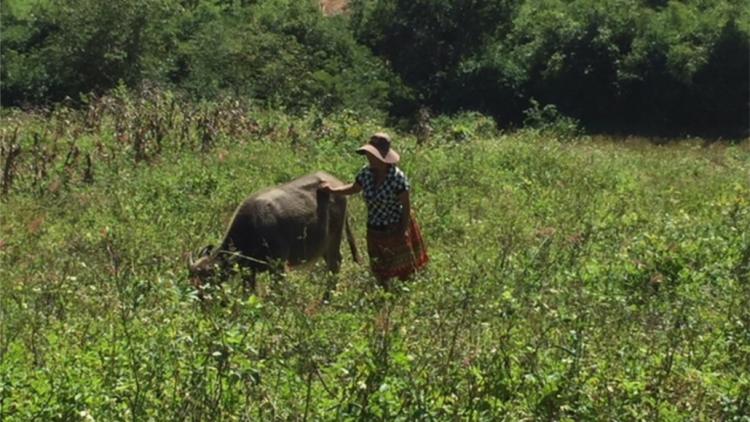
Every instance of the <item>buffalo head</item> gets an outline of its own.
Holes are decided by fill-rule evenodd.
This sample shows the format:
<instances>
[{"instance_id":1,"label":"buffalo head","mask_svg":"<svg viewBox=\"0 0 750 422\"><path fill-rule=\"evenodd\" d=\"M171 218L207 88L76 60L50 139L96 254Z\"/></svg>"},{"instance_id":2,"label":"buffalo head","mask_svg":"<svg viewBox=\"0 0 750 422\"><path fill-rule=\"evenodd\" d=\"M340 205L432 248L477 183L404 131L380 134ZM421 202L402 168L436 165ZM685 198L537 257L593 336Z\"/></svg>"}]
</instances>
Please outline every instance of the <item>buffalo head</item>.
<instances>
[{"instance_id":1,"label":"buffalo head","mask_svg":"<svg viewBox=\"0 0 750 422\"><path fill-rule=\"evenodd\" d=\"M212 253L214 248L213 245L208 245L201 250L197 259L194 259L192 253L190 254L188 268L188 272L191 284L198 289L203 286L219 272L219 264L216 258Z\"/></svg>"}]
</instances>

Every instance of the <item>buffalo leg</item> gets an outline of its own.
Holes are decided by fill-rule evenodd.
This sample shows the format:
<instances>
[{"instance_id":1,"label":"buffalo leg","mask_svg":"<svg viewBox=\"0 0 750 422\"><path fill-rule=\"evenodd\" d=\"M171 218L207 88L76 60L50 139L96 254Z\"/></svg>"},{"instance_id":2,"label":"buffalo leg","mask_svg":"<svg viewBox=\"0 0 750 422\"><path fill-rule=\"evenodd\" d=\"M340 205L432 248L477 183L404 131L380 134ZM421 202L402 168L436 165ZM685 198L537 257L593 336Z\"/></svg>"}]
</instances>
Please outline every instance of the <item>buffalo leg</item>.
<instances>
[{"instance_id":1,"label":"buffalo leg","mask_svg":"<svg viewBox=\"0 0 750 422\"><path fill-rule=\"evenodd\" d=\"M288 270L288 265L289 257L291 253L291 249L290 245L283 241L276 241L276 242L269 244L267 259L267 270L269 271L272 280L274 284L281 282L285 274Z\"/></svg>"},{"instance_id":2,"label":"buffalo leg","mask_svg":"<svg viewBox=\"0 0 750 422\"><path fill-rule=\"evenodd\" d=\"M341 265L343 258L338 247L335 248L331 247L326 252L325 259L328 272L335 274L340 272Z\"/></svg>"}]
</instances>

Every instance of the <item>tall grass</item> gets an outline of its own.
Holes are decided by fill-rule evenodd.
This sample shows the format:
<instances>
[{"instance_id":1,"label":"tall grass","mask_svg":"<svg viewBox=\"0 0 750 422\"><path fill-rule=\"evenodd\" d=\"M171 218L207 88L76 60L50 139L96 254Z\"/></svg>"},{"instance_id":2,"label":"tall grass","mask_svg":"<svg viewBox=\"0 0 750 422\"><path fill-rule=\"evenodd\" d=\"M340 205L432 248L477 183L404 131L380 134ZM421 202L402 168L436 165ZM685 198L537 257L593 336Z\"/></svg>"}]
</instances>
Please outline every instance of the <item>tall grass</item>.
<instances>
[{"instance_id":1,"label":"tall grass","mask_svg":"<svg viewBox=\"0 0 750 422\"><path fill-rule=\"evenodd\" d=\"M381 126L352 114L292 117L255 109L233 101L202 105L186 104L160 93L92 100L88 111L57 110L43 115L5 115L2 126L2 325L0 377L2 420L381 420L385 421L448 420L746 420L750 410L750 183L748 142L728 145L686 141L663 147L639 140L574 138L559 142L552 133L500 133L480 118L468 116L438 121L432 139L419 145L407 134L393 133L413 188L413 200L432 258L427 270L389 295L377 289L366 268L355 265L347 254L331 304L320 304L326 277L322 269L288 274L280 285L261 277L256 295L244 294L237 279L220 291L225 303L200 304L186 277L187 254L219 240L236 205L253 191L322 168L349 180L365 162L351 151ZM351 200L351 217L360 246L364 250L364 206L360 198Z\"/></svg>"}]
</instances>

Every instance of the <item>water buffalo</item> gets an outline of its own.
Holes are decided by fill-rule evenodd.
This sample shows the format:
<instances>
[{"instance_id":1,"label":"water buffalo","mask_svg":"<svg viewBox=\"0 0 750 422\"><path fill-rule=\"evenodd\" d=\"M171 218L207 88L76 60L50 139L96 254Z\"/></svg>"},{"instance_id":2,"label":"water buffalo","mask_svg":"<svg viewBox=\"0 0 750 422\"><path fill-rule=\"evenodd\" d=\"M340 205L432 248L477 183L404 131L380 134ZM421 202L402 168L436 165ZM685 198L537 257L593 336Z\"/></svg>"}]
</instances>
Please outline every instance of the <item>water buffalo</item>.
<instances>
[{"instance_id":1,"label":"water buffalo","mask_svg":"<svg viewBox=\"0 0 750 422\"><path fill-rule=\"evenodd\" d=\"M335 273L339 271L342 259L340 246L344 230L354 261L362 263L348 222L347 199L342 196L334 196L316 189L323 180L338 187L343 182L327 172L321 171L306 175L282 185L261 190L248 197L236 210L221 245L216 249L210 245L202 250L197 260L190 256L189 273L194 285L201 286L216 274L219 281L226 279L231 269L237 267L245 269L243 278L251 288L255 288L255 275L260 272L271 271L277 274L285 269L311 266L322 256L330 272Z\"/></svg>"}]
</instances>

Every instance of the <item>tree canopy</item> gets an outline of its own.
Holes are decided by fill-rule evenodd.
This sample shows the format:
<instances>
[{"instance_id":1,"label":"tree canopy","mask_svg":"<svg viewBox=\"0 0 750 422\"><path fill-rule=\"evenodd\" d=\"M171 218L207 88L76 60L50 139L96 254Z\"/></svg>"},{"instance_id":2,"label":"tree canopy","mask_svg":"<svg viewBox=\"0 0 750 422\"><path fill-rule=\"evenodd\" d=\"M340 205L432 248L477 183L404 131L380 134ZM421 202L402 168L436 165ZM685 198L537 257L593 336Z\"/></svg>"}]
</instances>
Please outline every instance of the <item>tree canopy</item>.
<instances>
[{"instance_id":1,"label":"tree canopy","mask_svg":"<svg viewBox=\"0 0 750 422\"><path fill-rule=\"evenodd\" d=\"M504 127L521 126L526 111L537 104L554 106L563 115L576 119L590 131L653 134L689 134L734 137L747 135L750 112L750 12L742 0L609 0L351 0L345 13L325 17L316 2L284 0L138 0L114 3L104 0L10 0L1 3L2 31L0 81L2 107L36 107L91 93L99 96L120 85L135 89L145 85L158 85L198 100L232 95L293 111L315 109L325 112L343 109L387 113L393 119L413 120L421 109L436 115L472 111L488 114Z\"/></svg>"}]
</instances>

